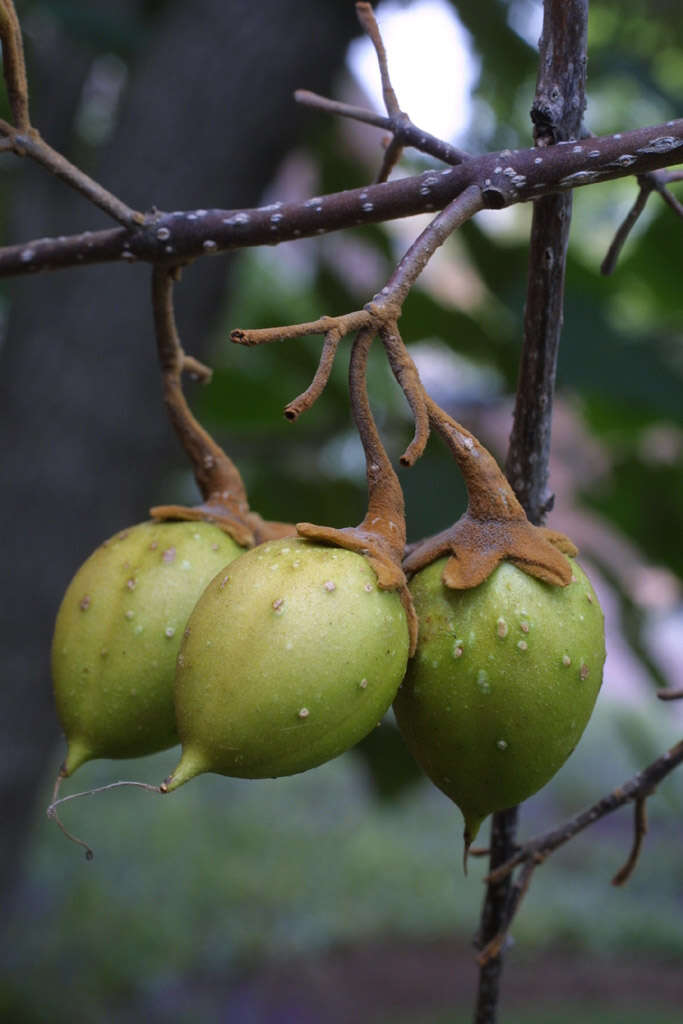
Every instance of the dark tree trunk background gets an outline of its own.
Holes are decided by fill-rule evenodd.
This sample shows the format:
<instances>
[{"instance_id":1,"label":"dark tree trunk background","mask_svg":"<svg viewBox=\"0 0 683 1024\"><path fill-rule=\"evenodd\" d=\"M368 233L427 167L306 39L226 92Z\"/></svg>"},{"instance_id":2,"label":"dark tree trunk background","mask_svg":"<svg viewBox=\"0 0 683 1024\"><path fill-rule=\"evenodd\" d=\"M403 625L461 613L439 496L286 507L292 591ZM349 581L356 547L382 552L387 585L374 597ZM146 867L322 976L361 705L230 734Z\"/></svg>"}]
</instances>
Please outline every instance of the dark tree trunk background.
<instances>
[{"instance_id":1,"label":"dark tree trunk background","mask_svg":"<svg viewBox=\"0 0 683 1024\"><path fill-rule=\"evenodd\" d=\"M122 265L67 271L9 282L10 319L0 358L0 426L6 471L0 515L6 582L0 625L4 672L0 696L0 813L3 841L0 851L0 904L5 907L18 875L28 822L59 738L49 679L49 636L60 598L73 572L98 543L123 526L146 518L148 506L165 499L159 485L165 470L183 461L163 413L152 328L148 266ZM351 37L358 32L352 3L321 5L314 0L199 0L191 5L172 1L158 8L131 64L123 111L113 138L90 173L136 209L255 205L281 159L313 115L298 111L291 96L297 86L329 94ZM47 141L70 155L74 116L94 53L55 23L54 30L29 47L33 119ZM14 186L7 242L107 226L102 215L40 168L21 163ZM180 295L179 320L187 350L200 354L225 288L229 263L218 258L203 260L200 271L189 270ZM115 4L116 19L137 18L151 6L139 0ZM87 0L88 18L111 18L113 6L105 0Z\"/></svg>"}]
</instances>

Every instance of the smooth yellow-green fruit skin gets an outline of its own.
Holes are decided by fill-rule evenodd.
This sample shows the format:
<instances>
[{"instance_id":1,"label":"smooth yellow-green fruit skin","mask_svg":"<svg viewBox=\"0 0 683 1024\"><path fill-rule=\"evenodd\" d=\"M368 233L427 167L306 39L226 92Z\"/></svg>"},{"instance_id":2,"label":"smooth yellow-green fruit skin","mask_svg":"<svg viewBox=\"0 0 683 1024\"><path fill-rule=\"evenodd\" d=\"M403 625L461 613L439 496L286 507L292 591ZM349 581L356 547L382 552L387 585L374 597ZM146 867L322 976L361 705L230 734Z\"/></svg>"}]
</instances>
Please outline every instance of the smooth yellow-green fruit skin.
<instances>
[{"instance_id":1,"label":"smooth yellow-green fruit skin","mask_svg":"<svg viewBox=\"0 0 683 1024\"><path fill-rule=\"evenodd\" d=\"M244 550L216 526L199 522L145 522L124 530L102 544L81 567L69 585L57 615L52 647L52 670L57 711L69 744L64 770L68 776L82 763L93 758L125 758L145 755L178 744L173 702L175 663L185 625L196 600L217 570Z\"/></svg>"},{"instance_id":2,"label":"smooth yellow-green fruit skin","mask_svg":"<svg viewBox=\"0 0 683 1024\"><path fill-rule=\"evenodd\" d=\"M409 646L407 619L397 592L379 591L375 574L361 554L288 537L256 547L232 563L209 584L190 617L178 660L176 684L176 712L183 749L181 762L165 785L170 791L202 771L247 778L275 777L304 771L341 754L369 732L387 710L405 673Z\"/></svg>"},{"instance_id":3,"label":"smooth yellow-green fruit skin","mask_svg":"<svg viewBox=\"0 0 683 1024\"><path fill-rule=\"evenodd\" d=\"M420 624L418 647L394 704L397 722L410 750L432 781L460 807L466 822L466 841L471 842L487 814L510 807L534 794L557 772L575 747L591 715L601 683L605 652L603 616L596 596L582 569L572 561L573 582L563 588L542 583L504 561L481 586L465 591L449 590L440 580L447 559L440 559L415 575L410 585Z\"/></svg>"}]
</instances>

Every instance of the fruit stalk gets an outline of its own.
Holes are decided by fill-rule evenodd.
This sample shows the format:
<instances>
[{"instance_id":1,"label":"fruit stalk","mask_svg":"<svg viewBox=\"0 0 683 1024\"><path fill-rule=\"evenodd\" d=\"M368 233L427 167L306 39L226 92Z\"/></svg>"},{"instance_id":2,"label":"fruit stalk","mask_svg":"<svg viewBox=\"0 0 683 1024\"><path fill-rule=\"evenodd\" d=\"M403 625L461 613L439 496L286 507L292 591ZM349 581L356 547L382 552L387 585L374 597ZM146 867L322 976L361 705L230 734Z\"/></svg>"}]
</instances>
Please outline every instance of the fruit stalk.
<instances>
[{"instance_id":1,"label":"fruit stalk","mask_svg":"<svg viewBox=\"0 0 683 1024\"><path fill-rule=\"evenodd\" d=\"M186 355L182 347L176 324L173 297L174 284L181 267L154 266L152 276L152 293L155 329L159 361L162 373L164 402L172 425L190 461L203 501L199 506L191 508L175 505L156 506L149 511L154 518L190 520L203 520L216 523L240 545L248 547L267 539L291 535L295 532L292 525L278 522L267 522L250 510L246 490L240 474L235 464L192 414L182 390L182 373L186 371L204 380L210 378L212 372L196 360Z\"/></svg>"}]
</instances>

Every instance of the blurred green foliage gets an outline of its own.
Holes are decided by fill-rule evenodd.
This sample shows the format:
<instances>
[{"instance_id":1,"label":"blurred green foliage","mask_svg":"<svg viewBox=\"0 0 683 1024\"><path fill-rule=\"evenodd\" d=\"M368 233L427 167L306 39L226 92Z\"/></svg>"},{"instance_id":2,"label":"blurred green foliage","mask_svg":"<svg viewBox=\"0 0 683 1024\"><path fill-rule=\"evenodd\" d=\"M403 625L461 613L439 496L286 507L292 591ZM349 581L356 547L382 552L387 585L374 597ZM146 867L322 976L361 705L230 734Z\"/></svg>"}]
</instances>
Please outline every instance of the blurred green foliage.
<instances>
[{"instance_id":1,"label":"blurred green foliage","mask_svg":"<svg viewBox=\"0 0 683 1024\"><path fill-rule=\"evenodd\" d=\"M167 798L121 789L62 807L65 824L93 844L96 859L89 865L45 818L36 823L22 900L23 916L3 954L0 989L7 1001L14 992L14 1012L7 1020L96 1020L104 998L113 1019L156 1019L176 985L190 985L195 1018L216 1019L217 1005L227 1006L240 978L270 962L317 956L338 945L382 939L392 943L455 937L469 943L477 919L486 862L472 858L467 878L461 870L461 818L447 799L424 780L391 801L377 805L363 764L351 753L314 771L286 779L248 782L207 775ZM625 859L631 840L631 813L627 807L562 848L538 871L513 930L519 956L527 958L545 949L600 958L652 957L672 963L683 954L680 907L683 870L677 839L683 802L683 779L672 775L650 803L650 830L639 867L625 889L613 889L608 882ZM665 748L676 732L662 706L645 741L638 715L605 703L599 706L580 747L553 781L523 807L522 835L530 835L567 816L634 773L646 758ZM67 788L73 792L124 777L157 782L171 771L178 751L114 766L106 762L86 764ZM619 740L622 729L641 736L641 748L631 754ZM173 1021L193 1019L176 1008ZM40 803L50 800L47 784ZM376 732L392 732L390 722Z\"/></svg>"}]
</instances>

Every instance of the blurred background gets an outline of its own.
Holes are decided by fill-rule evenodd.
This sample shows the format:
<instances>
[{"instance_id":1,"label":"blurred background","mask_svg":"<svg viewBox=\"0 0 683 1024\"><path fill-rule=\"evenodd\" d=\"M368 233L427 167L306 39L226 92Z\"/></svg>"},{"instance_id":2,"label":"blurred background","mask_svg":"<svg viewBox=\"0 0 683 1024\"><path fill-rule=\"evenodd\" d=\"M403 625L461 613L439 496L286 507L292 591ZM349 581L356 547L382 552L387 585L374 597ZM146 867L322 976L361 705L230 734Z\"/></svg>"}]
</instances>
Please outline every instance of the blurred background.
<instances>
[{"instance_id":1,"label":"blurred background","mask_svg":"<svg viewBox=\"0 0 683 1024\"><path fill-rule=\"evenodd\" d=\"M64 822L96 848L90 865L43 815L64 750L50 694L49 647L55 612L70 577L101 539L146 516L150 505L197 498L161 406L145 266L88 267L0 283L0 399L4 481L0 507L3 565L0 748L1 1019L18 1022L218 1020L260 1024L357 1021L404 1023L468 1020L477 978L471 943L478 923L483 863L461 875L461 815L413 768L389 717L358 749L302 777L249 784L207 775L166 800L124 789L64 807ZM363 185L378 171L382 132L296 108L291 93L299 86L364 105L378 105L378 74L350 2L178 0L28 0L17 5L25 34L34 121L46 139L136 208L242 207ZM683 708L656 700L657 687L683 685L683 327L680 275L681 224L657 196L651 197L612 278L599 276L600 261L637 191L633 180L580 189L575 198L551 469L556 505L550 523L576 540L607 615L608 653L603 692L585 737L563 770L522 811L522 836L545 829L600 797L662 752L680 734ZM323 400L293 427L281 416L284 405L307 386L317 365L320 338L249 351L229 346L228 330L299 321L358 308L379 287L426 220L414 219L203 261L185 272L177 309L185 348L216 368L211 385L188 389L193 407L241 467L254 508L267 517L348 525L365 513L364 467L348 411L345 379L348 348L341 352ZM677 774L650 801L650 831L638 870L623 891L608 884L631 847L631 812L625 808L561 850L538 873L514 927L504 984L505 1021L672 1021L682 998L683 776ZM402 332L433 396L504 460L521 339L530 208L482 213L437 254L404 308ZM528 145L541 9L534 0L416 0L377 6L400 104L420 126L473 152ZM599 135L680 115L683 27L677 0L593 1L590 18L587 128ZM4 243L107 226L104 216L37 168L4 154L0 167L0 230ZM411 540L442 528L462 512L465 494L453 464L435 439L415 469L402 471ZM368 377L375 412L389 450L397 458L412 433L409 413L378 351ZM129 778L157 783L174 767L177 751L139 761L85 765L65 792ZM425 170L428 161L407 153L396 175Z\"/></svg>"}]
</instances>

